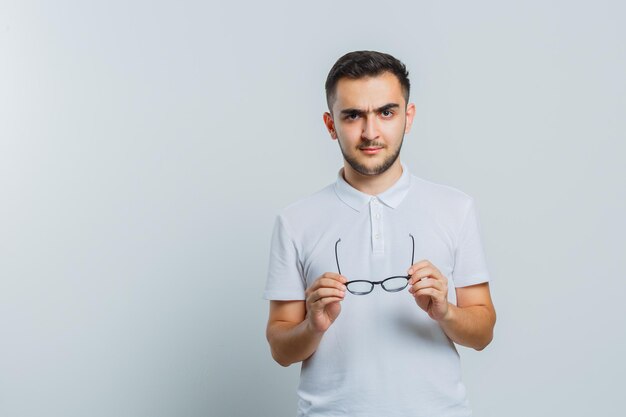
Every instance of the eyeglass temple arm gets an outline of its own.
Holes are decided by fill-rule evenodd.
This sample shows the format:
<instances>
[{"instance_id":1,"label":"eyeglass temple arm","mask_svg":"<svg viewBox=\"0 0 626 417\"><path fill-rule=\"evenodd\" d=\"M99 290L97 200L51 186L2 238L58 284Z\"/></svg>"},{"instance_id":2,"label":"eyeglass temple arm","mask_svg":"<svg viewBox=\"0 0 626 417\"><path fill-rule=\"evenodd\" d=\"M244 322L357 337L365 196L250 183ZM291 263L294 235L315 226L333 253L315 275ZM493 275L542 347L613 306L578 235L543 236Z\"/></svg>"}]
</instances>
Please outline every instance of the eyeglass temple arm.
<instances>
[{"instance_id":1,"label":"eyeglass temple arm","mask_svg":"<svg viewBox=\"0 0 626 417\"><path fill-rule=\"evenodd\" d=\"M341 240L340 238L336 241L335 246L335 253L337 268L340 275L341 273L340 268L338 260L338 245ZM408 234L412 240L412 252L411 265L415 264L414 263L414 253L415 245L414 238L412 234Z\"/></svg>"},{"instance_id":2,"label":"eyeglass temple arm","mask_svg":"<svg viewBox=\"0 0 626 417\"><path fill-rule=\"evenodd\" d=\"M340 268L339 266L337 250L338 244L341 240L340 238L336 241L335 246L335 252L336 262L339 275L340 274L341 274Z\"/></svg>"}]
</instances>

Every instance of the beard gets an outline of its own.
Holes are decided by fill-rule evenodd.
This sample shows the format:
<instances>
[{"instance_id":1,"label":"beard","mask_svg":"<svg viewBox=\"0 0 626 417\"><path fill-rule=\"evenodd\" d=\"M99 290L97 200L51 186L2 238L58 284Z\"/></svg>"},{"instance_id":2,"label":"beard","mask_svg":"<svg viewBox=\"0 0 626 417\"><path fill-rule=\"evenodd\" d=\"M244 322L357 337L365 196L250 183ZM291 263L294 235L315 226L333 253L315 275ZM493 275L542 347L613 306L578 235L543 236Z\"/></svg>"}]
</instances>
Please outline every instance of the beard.
<instances>
[{"instance_id":1,"label":"beard","mask_svg":"<svg viewBox=\"0 0 626 417\"><path fill-rule=\"evenodd\" d=\"M339 146L344 159L355 171L364 176L373 176L381 174L388 170L395 162L398 159L403 142L404 133L398 147L393 153L385 158L380 164L373 167L369 167L359 162L356 158L351 156L346 153L341 145L341 141L338 139ZM361 144L359 148L374 147L381 146L381 144L375 141L368 141L362 144Z\"/></svg>"}]
</instances>

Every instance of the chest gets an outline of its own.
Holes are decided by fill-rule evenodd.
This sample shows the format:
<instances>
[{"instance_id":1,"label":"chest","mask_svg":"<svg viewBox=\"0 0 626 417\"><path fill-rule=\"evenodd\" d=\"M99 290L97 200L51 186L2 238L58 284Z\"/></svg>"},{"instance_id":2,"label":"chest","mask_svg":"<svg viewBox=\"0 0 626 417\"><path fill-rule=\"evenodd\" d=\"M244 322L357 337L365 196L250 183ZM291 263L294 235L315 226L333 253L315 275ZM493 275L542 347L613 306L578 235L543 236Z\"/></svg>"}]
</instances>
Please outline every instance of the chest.
<instances>
[{"instance_id":1,"label":"chest","mask_svg":"<svg viewBox=\"0 0 626 417\"><path fill-rule=\"evenodd\" d=\"M402 213L365 213L345 219L337 224L317 230L314 238L309 240L310 244L302 248L301 259L306 280L308 286L326 272L341 272L348 280L363 279L374 281L380 281L390 276L399 275L406 275L413 259L414 263L427 259L449 278L454 266L455 238L450 226L440 221L434 216L415 211L413 215L407 216Z\"/></svg>"}]
</instances>

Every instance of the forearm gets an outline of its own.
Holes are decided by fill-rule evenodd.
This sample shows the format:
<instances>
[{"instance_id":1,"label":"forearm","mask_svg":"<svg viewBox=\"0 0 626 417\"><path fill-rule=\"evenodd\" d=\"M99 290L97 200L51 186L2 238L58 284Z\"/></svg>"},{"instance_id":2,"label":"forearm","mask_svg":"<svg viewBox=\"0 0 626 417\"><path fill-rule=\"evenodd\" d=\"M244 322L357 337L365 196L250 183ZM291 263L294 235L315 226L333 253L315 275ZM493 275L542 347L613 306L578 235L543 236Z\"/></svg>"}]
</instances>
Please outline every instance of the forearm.
<instances>
[{"instance_id":1,"label":"forearm","mask_svg":"<svg viewBox=\"0 0 626 417\"><path fill-rule=\"evenodd\" d=\"M496 319L494 312L485 306L480 305L464 307L458 307L452 304L449 304L448 314L438 322L446 334L451 340L458 344L480 350L484 349L491 341L493 337L493 331Z\"/></svg>"},{"instance_id":2,"label":"forearm","mask_svg":"<svg viewBox=\"0 0 626 417\"><path fill-rule=\"evenodd\" d=\"M324 332L316 332L311 327L308 320L305 320L300 323L296 324L289 322L274 322L269 325L267 329L267 338L270 345L272 356L280 365L287 366L304 360L311 356L317 348L320 342Z\"/></svg>"}]
</instances>

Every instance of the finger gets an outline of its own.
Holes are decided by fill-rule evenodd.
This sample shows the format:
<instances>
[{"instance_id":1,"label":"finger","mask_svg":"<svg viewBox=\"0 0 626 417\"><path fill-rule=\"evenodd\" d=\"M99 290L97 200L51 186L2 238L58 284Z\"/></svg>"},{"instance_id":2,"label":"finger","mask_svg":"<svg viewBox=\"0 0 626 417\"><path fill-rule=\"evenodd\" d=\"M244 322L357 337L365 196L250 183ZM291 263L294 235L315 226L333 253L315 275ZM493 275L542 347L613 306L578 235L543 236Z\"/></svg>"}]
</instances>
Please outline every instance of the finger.
<instances>
[{"instance_id":1,"label":"finger","mask_svg":"<svg viewBox=\"0 0 626 417\"><path fill-rule=\"evenodd\" d=\"M412 273L409 283L411 285L423 278L431 278L436 279L438 271L434 268L430 267L424 267Z\"/></svg>"},{"instance_id":2,"label":"finger","mask_svg":"<svg viewBox=\"0 0 626 417\"><path fill-rule=\"evenodd\" d=\"M328 278L344 283L348 281L343 275L336 273L330 272L326 272L318 279L324 278Z\"/></svg>"},{"instance_id":3,"label":"finger","mask_svg":"<svg viewBox=\"0 0 626 417\"><path fill-rule=\"evenodd\" d=\"M442 282L447 285L448 279L435 267L427 267L429 268L424 268L420 270L413 274L412 279L409 280L411 285L419 280L425 278L434 279Z\"/></svg>"},{"instance_id":4,"label":"finger","mask_svg":"<svg viewBox=\"0 0 626 417\"><path fill-rule=\"evenodd\" d=\"M412 275L414 273L419 269L430 266L432 266L431 262L427 260L423 260L413 264L409 269L408 271L408 275Z\"/></svg>"},{"instance_id":5,"label":"finger","mask_svg":"<svg viewBox=\"0 0 626 417\"><path fill-rule=\"evenodd\" d=\"M433 279L426 278L417 281L416 283L409 287L409 292L414 293L422 289L427 288L433 288L439 291L444 291L445 286L443 282Z\"/></svg>"},{"instance_id":6,"label":"finger","mask_svg":"<svg viewBox=\"0 0 626 417\"><path fill-rule=\"evenodd\" d=\"M334 276L326 276L332 273L326 273L320 277L313 282L311 286L306 289L305 294L307 296L318 289L326 287L335 288L342 290L346 290L344 283L347 282L346 278L338 274L331 274Z\"/></svg>"},{"instance_id":7,"label":"finger","mask_svg":"<svg viewBox=\"0 0 626 417\"><path fill-rule=\"evenodd\" d=\"M438 301L442 299L443 298L441 292L433 288L425 288L413 293L414 297L428 296L429 297Z\"/></svg>"},{"instance_id":8,"label":"finger","mask_svg":"<svg viewBox=\"0 0 626 417\"><path fill-rule=\"evenodd\" d=\"M328 305L336 302L340 302L343 301L343 297L325 297L317 302L316 305L322 309Z\"/></svg>"},{"instance_id":9,"label":"finger","mask_svg":"<svg viewBox=\"0 0 626 417\"><path fill-rule=\"evenodd\" d=\"M326 297L338 297L343 299L345 295L345 291L340 290L332 288L320 288L312 293L309 297L311 304L313 304Z\"/></svg>"},{"instance_id":10,"label":"finger","mask_svg":"<svg viewBox=\"0 0 626 417\"><path fill-rule=\"evenodd\" d=\"M320 279L314 283L311 287L307 288L305 292L306 298L311 294L324 288L329 288L338 290L342 291L346 291L348 289L345 285L334 280L324 280L326 281Z\"/></svg>"},{"instance_id":11,"label":"finger","mask_svg":"<svg viewBox=\"0 0 626 417\"><path fill-rule=\"evenodd\" d=\"M427 312L432 304L432 298L428 296L416 296L415 299L416 304L423 310Z\"/></svg>"},{"instance_id":12,"label":"finger","mask_svg":"<svg viewBox=\"0 0 626 417\"><path fill-rule=\"evenodd\" d=\"M346 290L346 286L341 282L334 279L326 278L321 278L318 282L318 287L321 288L334 288L342 290Z\"/></svg>"}]
</instances>

